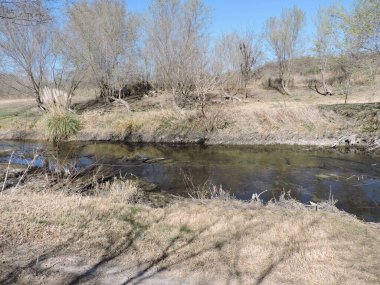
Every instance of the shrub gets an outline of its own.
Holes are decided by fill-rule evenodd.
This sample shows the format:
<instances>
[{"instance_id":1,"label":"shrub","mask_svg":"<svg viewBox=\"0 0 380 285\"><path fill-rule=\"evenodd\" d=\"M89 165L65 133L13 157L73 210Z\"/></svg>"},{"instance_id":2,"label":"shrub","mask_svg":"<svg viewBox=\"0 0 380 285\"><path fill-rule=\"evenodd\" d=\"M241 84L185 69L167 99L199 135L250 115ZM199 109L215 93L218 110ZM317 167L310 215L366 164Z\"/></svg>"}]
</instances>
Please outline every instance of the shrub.
<instances>
[{"instance_id":1,"label":"shrub","mask_svg":"<svg viewBox=\"0 0 380 285\"><path fill-rule=\"evenodd\" d=\"M229 192L224 190L221 184L218 188L217 186L212 184L207 180L202 184L194 184L192 176L187 174L183 173L183 179L189 196L194 199L201 199L199 200L208 199L229 200L234 198Z\"/></svg>"},{"instance_id":2,"label":"shrub","mask_svg":"<svg viewBox=\"0 0 380 285\"><path fill-rule=\"evenodd\" d=\"M206 113L206 118L201 114L197 112L189 111L176 116L172 114L167 115L158 117L156 120L159 121L159 129L169 132L184 134L199 133L205 134L214 132L214 131L227 128L230 124L226 118L227 116L223 109L219 108L209 108Z\"/></svg>"},{"instance_id":3,"label":"shrub","mask_svg":"<svg viewBox=\"0 0 380 285\"><path fill-rule=\"evenodd\" d=\"M138 203L142 197L142 193L136 182L131 180L125 180L115 179L105 183L100 186L101 193L102 193L114 200L119 202L131 204ZM131 211L133 212L139 211L135 209Z\"/></svg>"},{"instance_id":4,"label":"shrub","mask_svg":"<svg viewBox=\"0 0 380 285\"><path fill-rule=\"evenodd\" d=\"M70 105L70 98L67 93L61 90L49 88L43 88L42 98L43 104L46 109L47 113L45 117L49 140L56 142L61 142L59 141L65 140L74 135L80 130L81 125L79 120L77 116L69 109Z\"/></svg>"},{"instance_id":5,"label":"shrub","mask_svg":"<svg viewBox=\"0 0 380 285\"><path fill-rule=\"evenodd\" d=\"M81 126L80 121L76 115L68 111L60 111L57 110L53 111L49 111L46 115L46 125L48 133L48 139L55 142L59 142L65 140L74 135L80 130Z\"/></svg>"},{"instance_id":6,"label":"shrub","mask_svg":"<svg viewBox=\"0 0 380 285\"><path fill-rule=\"evenodd\" d=\"M134 133L138 131L141 127L141 126L136 120L132 119L127 119L129 120L118 121L115 127L116 131L121 137L125 138L130 136Z\"/></svg>"}]
</instances>

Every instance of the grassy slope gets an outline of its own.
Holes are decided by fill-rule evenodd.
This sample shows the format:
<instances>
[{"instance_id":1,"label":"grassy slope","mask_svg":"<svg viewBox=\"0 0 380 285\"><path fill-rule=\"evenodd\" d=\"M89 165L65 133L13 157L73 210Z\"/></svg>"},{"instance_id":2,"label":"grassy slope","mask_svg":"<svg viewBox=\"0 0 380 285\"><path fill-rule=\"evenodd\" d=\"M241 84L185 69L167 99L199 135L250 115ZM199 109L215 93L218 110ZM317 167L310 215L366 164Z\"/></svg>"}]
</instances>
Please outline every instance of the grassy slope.
<instances>
[{"instance_id":1,"label":"grassy slope","mask_svg":"<svg viewBox=\"0 0 380 285\"><path fill-rule=\"evenodd\" d=\"M362 222L350 216L299 209L287 209L276 206L261 207L234 201L197 201L179 202L161 210L142 205L129 205L111 197L90 197L66 196L59 194L25 194L0 195L0 253L0 284L75 284L80 281L89 284L122 284L127 281L142 281L138 284L192 284L238 284L380 284L380 228Z\"/></svg>"},{"instance_id":2,"label":"grassy slope","mask_svg":"<svg viewBox=\"0 0 380 285\"><path fill-rule=\"evenodd\" d=\"M131 102L131 106L134 111L129 115L122 107L94 108L88 108L81 113L82 131L72 139L87 140L120 140L154 142L195 142L206 137L210 144L237 144L278 143L330 145L343 136L355 135L375 137L380 134L378 121L380 116L379 106L363 111L360 118L356 116L363 102L380 102L380 94L358 91L350 97L350 102L359 104L331 107L326 107L342 102L342 96L324 97L307 90L300 88L295 91L295 95L289 97L281 95L274 91L251 87L251 97L245 102L218 104L209 107L206 111L207 118L201 118L196 110L185 110L179 113L168 108L170 99L162 95ZM20 138L43 139L45 135L44 121L41 117L41 113L33 105L33 101L15 101L0 102L0 138Z\"/></svg>"}]
</instances>

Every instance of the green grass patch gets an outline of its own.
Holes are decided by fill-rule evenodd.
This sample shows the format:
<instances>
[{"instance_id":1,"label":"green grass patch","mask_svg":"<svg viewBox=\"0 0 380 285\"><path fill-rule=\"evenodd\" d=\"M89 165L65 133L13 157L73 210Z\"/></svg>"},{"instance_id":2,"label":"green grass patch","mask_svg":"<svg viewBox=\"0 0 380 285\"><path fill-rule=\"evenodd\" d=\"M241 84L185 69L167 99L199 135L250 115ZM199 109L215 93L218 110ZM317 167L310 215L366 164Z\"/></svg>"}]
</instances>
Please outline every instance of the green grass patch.
<instances>
[{"instance_id":1,"label":"green grass patch","mask_svg":"<svg viewBox=\"0 0 380 285\"><path fill-rule=\"evenodd\" d=\"M48 137L51 141L57 142L65 140L74 135L80 130L81 126L80 121L76 115L69 112L53 112L46 114L45 118L46 122L46 125L48 133Z\"/></svg>"},{"instance_id":2,"label":"green grass patch","mask_svg":"<svg viewBox=\"0 0 380 285\"><path fill-rule=\"evenodd\" d=\"M184 224L180 226L180 232L185 234L189 234L193 232L192 231L190 227L187 226L189 225Z\"/></svg>"}]
</instances>

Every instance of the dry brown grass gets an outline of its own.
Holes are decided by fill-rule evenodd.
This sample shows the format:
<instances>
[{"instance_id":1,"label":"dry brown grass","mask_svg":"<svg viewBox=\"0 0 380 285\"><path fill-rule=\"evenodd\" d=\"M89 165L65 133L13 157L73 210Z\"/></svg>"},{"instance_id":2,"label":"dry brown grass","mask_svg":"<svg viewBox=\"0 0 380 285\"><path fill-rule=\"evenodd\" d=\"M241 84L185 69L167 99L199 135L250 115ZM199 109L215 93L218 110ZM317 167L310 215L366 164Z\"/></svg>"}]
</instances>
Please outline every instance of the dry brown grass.
<instances>
[{"instance_id":1,"label":"dry brown grass","mask_svg":"<svg viewBox=\"0 0 380 285\"><path fill-rule=\"evenodd\" d=\"M226 102L222 104L213 104L206 108L206 118L202 118L198 110L173 110L168 95L162 94L152 97L147 97L130 102L131 108L136 111L129 113L122 108L110 106L106 108L100 107L94 110L86 110L79 116L83 127L74 139L85 140L121 140L151 142L196 142L207 137L207 143L216 144L258 144L279 143L325 145L332 145L342 136L354 134L361 136L364 122L356 122L354 117L350 118L318 108L319 105L330 105L344 102L344 97L340 95L332 96L321 96L303 86L294 90L292 96L284 96L273 90L266 90L256 85L251 87L249 100L238 102ZM42 138L43 123L36 114L32 114L32 118L21 116L1 119L2 108L0 103L0 135L5 138L13 138L24 137L34 139ZM354 92L349 98L349 103L380 102L380 94L374 86L356 86ZM13 108L17 109L17 101L3 103L7 113ZM76 100L83 100L88 97L81 97Z\"/></svg>"},{"instance_id":2,"label":"dry brown grass","mask_svg":"<svg viewBox=\"0 0 380 285\"><path fill-rule=\"evenodd\" d=\"M322 96L303 88L296 89L293 96L284 96L272 90L260 90L256 85L251 97L247 101L237 102L226 102L222 104L214 104L206 108L206 118L202 118L197 110L185 110L179 111L171 109L166 96L148 97L130 105L143 106L148 105L153 107L127 114L121 111L105 113L93 112L85 112L82 117L85 123L84 138L102 139L117 138L122 139L126 138L132 141L161 142L194 142L202 138L208 138L207 142L213 144L258 144L279 143L325 145L331 145L340 137L354 133L361 135L362 127L360 123L326 110L322 110L317 106L341 103L345 99L341 96ZM371 94L366 95L359 91L349 98L351 103L380 101L380 96ZM126 129L131 131L126 133ZM371 92L368 88L367 93Z\"/></svg>"},{"instance_id":3,"label":"dry brown grass","mask_svg":"<svg viewBox=\"0 0 380 285\"><path fill-rule=\"evenodd\" d=\"M133 112L129 114L121 111L109 112L90 111L82 114L83 129L82 136L87 137L106 140L111 138L120 140L127 139L131 141L158 142L170 142L179 139L190 140L188 141L196 140L219 129L224 129L227 125L224 108L217 106L207 110L207 118L202 117L197 110L189 110L157 109L141 112Z\"/></svg>"},{"instance_id":4,"label":"dry brown grass","mask_svg":"<svg viewBox=\"0 0 380 285\"><path fill-rule=\"evenodd\" d=\"M269 105L265 104L251 104L236 106L229 114L227 120L233 122L230 128L219 131L211 141L219 142L228 141L238 141L249 144L256 143L278 143L301 144L325 144L342 134L342 130L348 129L349 123L333 113L322 112L317 106L313 106L297 103L287 104L286 106L280 105Z\"/></svg>"},{"instance_id":5,"label":"dry brown grass","mask_svg":"<svg viewBox=\"0 0 380 285\"><path fill-rule=\"evenodd\" d=\"M276 206L260 207L255 204L216 200L178 202L166 208L156 209L141 205L131 205L110 196L95 197L67 196L62 194L32 193L26 192L18 194L0 196L1 217L0 230L1 261L0 280L4 282L23 284L73 284L80 281L89 284L174 284L309 284L380 284L380 262L379 257L380 228L366 224L352 217L325 212L289 209Z\"/></svg>"},{"instance_id":6,"label":"dry brown grass","mask_svg":"<svg viewBox=\"0 0 380 285\"><path fill-rule=\"evenodd\" d=\"M207 118L202 118L196 110L184 110L180 112L168 109L146 111L129 114L118 112L113 112L101 114L97 111L88 112L82 115L84 128L82 134L86 138L87 133L89 138L100 139L124 139L149 142L160 141L170 142L180 138L186 141L195 141L200 138L207 137L210 143L232 143L236 144L269 143L327 144L322 140L327 140L329 144L342 134L342 130L351 127L346 120L333 113L322 112L318 107L295 102L291 103L246 103L230 104L209 107L206 111Z\"/></svg>"},{"instance_id":7,"label":"dry brown grass","mask_svg":"<svg viewBox=\"0 0 380 285\"><path fill-rule=\"evenodd\" d=\"M98 195L105 197L113 201L130 204L136 203L140 201L142 197L142 193L138 186L136 181L128 180L113 179L97 186L94 192Z\"/></svg>"}]
</instances>

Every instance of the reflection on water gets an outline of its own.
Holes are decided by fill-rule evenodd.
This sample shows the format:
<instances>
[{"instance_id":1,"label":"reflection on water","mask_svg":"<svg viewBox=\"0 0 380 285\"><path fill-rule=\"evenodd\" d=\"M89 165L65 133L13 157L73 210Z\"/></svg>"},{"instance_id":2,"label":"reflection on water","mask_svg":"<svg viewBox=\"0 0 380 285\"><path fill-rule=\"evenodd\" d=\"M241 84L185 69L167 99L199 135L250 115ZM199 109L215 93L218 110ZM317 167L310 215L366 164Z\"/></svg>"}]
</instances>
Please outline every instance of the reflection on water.
<instances>
[{"instance_id":1,"label":"reflection on water","mask_svg":"<svg viewBox=\"0 0 380 285\"><path fill-rule=\"evenodd\" d=\"M200 184L206 181L218 185L223 185L223 189L229 190L236 198L247 200L251 198L253 193L260 193L267 190L261 197L267 201L273 197L277 197L284 191L291 191L291 195L302 202L317 201L328 199L330 191L338 202L337 206L366 220L380 222L380 158L370 154L358 153L342 153L335 151L311 151L306 148L278 146L224 147L218 146L208 147L192 146L146 145L131 145L93 142L81 143L68 143L62 146L58 154L54 148L33 143L9 142L1 142L0 149L18 150L14 159L14 163L24 163L30 159L35 148L47 149L47 155L59 156L61 160L75 162L80 168L94 163L111 165L123 174L132 174L146 179L150 182L158 184L160 188L172 193L183 195L187 195L183 174L192 175L194 184ZM9 155L0 152L0 162L4 163L9 159ZM147 160L150 158L166 158L161 161ZM36 164L42 165L44 159L40 157Z\"/></svg>"}]
</instances>

